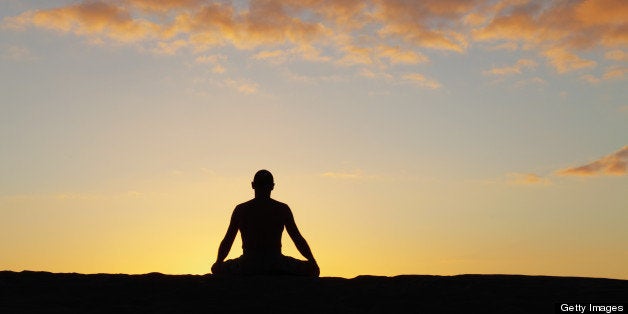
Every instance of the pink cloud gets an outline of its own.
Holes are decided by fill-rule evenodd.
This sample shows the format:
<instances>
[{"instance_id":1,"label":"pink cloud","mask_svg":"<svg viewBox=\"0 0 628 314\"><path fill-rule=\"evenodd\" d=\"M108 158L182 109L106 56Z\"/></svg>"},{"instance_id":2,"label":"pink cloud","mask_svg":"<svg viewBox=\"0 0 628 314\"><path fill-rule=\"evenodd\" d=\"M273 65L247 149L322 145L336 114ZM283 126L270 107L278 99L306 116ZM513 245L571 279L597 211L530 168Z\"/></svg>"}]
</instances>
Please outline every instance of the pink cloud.
<instances>
[{"instance_id":1,"label":"pink cloud","mask_svg":"<svg viewBox=\"0 0 628 314\"><path fill-rule=\"evenodd\" d=\"M573 167L557 171L557 174L563 176L586 176L609 175L619 176L627 174L628 154L628 146L624 146L622 149L610 155L604 157L582 166Z\"/></svg>"},{"instance_id":2,"label":"pink cloud","mask_svg":"<svg viewBox=\"0 0 628 314\"><path fill-rule=\"evenodd\" d=\"M503 75L520 74L525 69L533 68L537 66L537 64L534 60L526 59L519 59L514 65L502 67L495 67L490 70L484 71L484 74L489 74L501 76Z\"/></svg>"},{"instance_id":3,"label":"pink cloud","mask_svg":"<svg viewBox=\"0 0 628 314\"><path fill-rule=\"evenodd\" d=\"M29 11L3 20L3 27L13 29L34 27L87 37L89 41L105 44L109 41L139 44L157 53L172 54L188 49L196 53L202 53L218 46L230 45L239 49L257 51L256 59L277 62L277 58L271 58L258 52L262 51L287 50L289 57L318 62L332 62L338 65L384 67L399 64L420 64L427 61L425 50L464 54L474 43L489 50L500 49L508 51L523 50L535 52L560 74L576 71L587 71L597 66L599 61L584 58L582 52L591 49L598 49L605 53L606 60L615 61L625 60L624 48L628 45L628 7L623 0L572 1L488 0L432 0L414 1L392 0L249 0L243 7L232 2L213 0L176 0L166 1L144 0L82 0L59 8ZM496 75L519 72L537 61L493 69ZM624 76L622 69L609 72L610 77Z\"/></svg>"},{"instance_id":4,"label":"pink cloud","mask_svg":"<svg viewBox=\"0 0 628 314\"><path fill-rule=\"evenodd\" d=\"M549 180L540 176L536 174L530 173L511 173L507 175L508 182L512 184L523 185L538 185L540 184L545 185L549 184Z\"/></svg>"}]
</instances>

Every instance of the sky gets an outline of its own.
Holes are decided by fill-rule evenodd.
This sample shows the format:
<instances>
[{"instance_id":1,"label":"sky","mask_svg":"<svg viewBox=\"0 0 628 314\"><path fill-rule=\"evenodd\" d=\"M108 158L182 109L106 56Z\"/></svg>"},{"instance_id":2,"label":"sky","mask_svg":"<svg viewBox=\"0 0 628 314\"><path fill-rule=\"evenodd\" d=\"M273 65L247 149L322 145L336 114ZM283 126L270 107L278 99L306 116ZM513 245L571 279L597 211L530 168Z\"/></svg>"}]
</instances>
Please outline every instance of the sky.
<instances>
[{"instance_id":1,"label":"sky","mask_svg":"<svg viewBox=\"0 0 628 314\"><path fill-rule=\"evenodd\" d=\"M257 169L269 169L275 176L274 198L289 205L325 276L425 274L444 275L476 273L600 277L628 279L628 93L628 4L624 1L433 0L417 1L385 0L246 0L232 1L198 0L31 1L7 0L0 2L0 269L90 273L127 273L208 274L235 205L254 197L249 183ZM284 232L283 253L302 258ZM242 254L239 235L228 258Z\"/></svg>"}]
</instances>

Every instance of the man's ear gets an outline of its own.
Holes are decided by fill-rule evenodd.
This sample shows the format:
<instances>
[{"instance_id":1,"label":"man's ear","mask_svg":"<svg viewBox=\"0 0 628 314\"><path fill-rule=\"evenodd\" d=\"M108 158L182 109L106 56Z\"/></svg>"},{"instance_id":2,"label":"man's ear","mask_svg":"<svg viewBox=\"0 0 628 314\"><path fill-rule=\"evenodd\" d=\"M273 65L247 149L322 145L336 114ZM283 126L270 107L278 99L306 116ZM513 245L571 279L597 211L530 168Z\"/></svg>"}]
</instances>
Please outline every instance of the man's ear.
<instances>
[{"instance_id":1,"label":"man's ear","mask_svg":"<svg viewBox=\"0 0 628 314\"><path fill-rule=\"evenodd\" d=\"M255 183L253 182L251 182L251 185L252 189L255 189Z\"/></svg>"},{"instance_id":2,"label":"man's ear","mask_svg":"<svg viewBox=\"0 0 628 314\"><path fill-rule=\"evenodd\" d=\"M270 190L272 191L274 188L275 184L273 182Z\"/></svg>"}]
</instances>

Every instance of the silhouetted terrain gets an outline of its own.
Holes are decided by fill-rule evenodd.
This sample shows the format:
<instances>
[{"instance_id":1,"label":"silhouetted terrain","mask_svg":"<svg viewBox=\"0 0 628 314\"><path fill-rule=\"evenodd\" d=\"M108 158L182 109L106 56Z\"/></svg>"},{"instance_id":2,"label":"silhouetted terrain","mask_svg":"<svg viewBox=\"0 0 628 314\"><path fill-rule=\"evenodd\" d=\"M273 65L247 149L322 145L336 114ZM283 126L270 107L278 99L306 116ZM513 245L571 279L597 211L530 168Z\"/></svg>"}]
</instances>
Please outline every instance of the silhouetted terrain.
<instances>
[{"instance_id":1,"label":"silhouetted terrain","mask_svg":"<svg viewBox=\"0 0 628 314\"><path fill-rule=\"evenodd\" d=\"M40 312L51 313L71 312L84 313L177 313L200 312L209 313L232 312L263 313L392 313L405 312L444 313L554 313L555 303L572 302L588 303L623 302L628 301L628 280L562 277L506 275L469 275L447 276L408 275L392 277L361 276L351 279L327 277L319 278L277 277L251 277L229 278L206 275L166 275L155 273L140 275L110 274L60 274L44 272L5 272L0 272L0 313Z\"/></svg>"}]
</instances>

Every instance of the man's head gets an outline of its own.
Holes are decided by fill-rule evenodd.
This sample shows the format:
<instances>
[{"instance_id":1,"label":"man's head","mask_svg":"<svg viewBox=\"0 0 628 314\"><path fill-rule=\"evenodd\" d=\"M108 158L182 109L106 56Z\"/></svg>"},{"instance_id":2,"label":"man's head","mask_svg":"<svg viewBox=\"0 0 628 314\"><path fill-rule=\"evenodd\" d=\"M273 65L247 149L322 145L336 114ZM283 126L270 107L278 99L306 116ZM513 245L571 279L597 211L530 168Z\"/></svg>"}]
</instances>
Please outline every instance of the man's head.
<instances>
[{"instance_id":1,"label":"man's head","mask_svg":"<svg viewBox=\"0 0 628 314\"><path fill-rule=\"evenodd\" d=\"M272 174L267 170L259 170L255 175L252 183L252 187L256 192L256 196L259 193L266 193L270 194L274 187L274 180Z\"/></svg>"}]
</instances>

